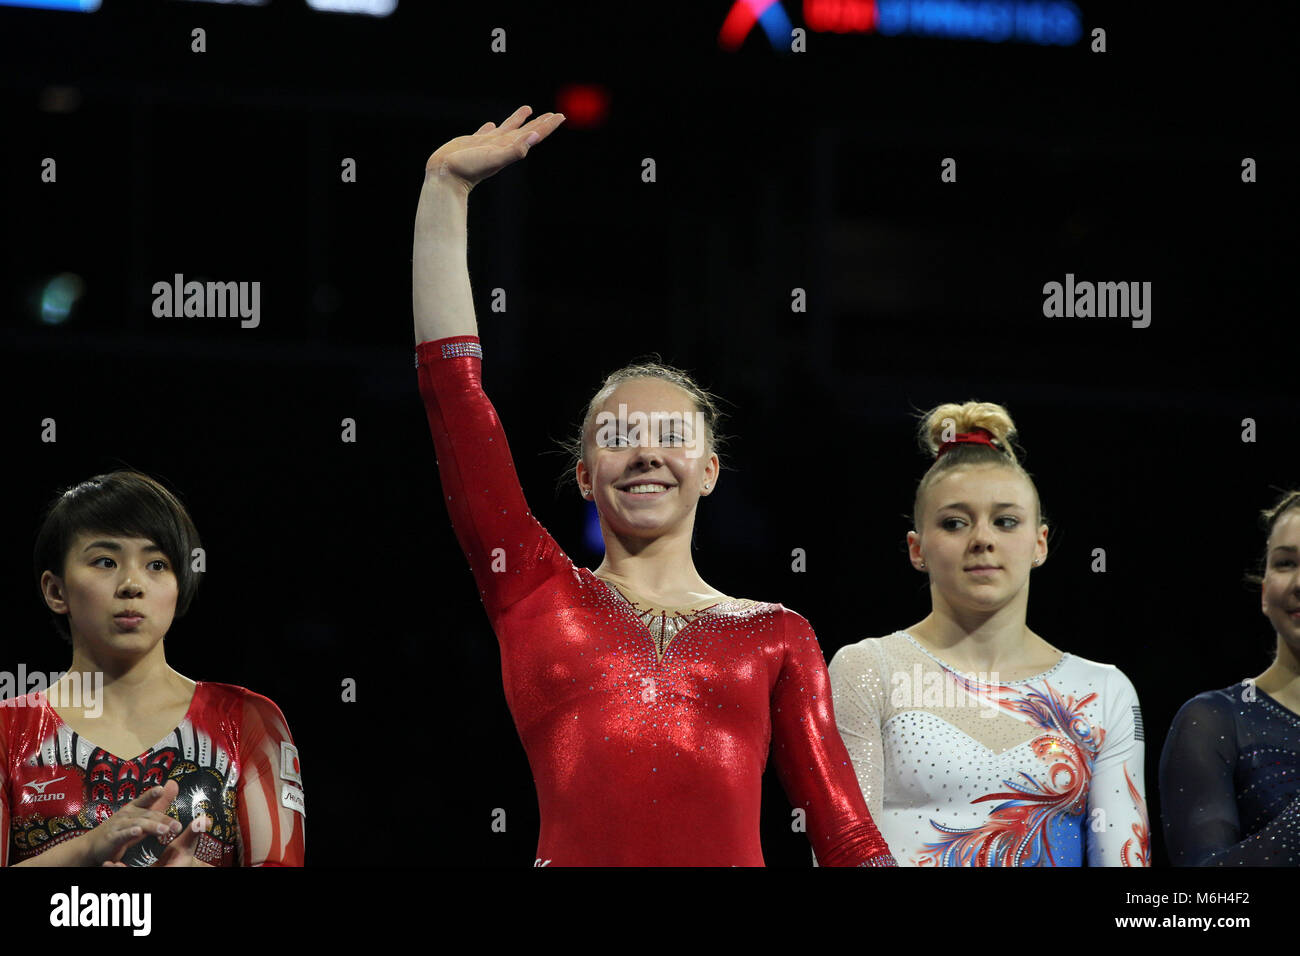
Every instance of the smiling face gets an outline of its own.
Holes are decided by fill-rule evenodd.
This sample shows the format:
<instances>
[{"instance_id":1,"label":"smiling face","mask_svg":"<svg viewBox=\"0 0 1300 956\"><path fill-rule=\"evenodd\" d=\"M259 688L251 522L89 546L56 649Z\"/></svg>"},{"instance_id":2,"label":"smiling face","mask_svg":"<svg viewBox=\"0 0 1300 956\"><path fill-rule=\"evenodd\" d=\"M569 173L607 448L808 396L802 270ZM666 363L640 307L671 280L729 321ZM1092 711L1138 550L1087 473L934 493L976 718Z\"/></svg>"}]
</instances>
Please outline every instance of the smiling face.
<instances>
[{"instance_id":1,"label":"smiling face","mask_svg":"<svg viewBox=\"0 0 1300 956\"><path fill-rule=\"evenodd\" d=\"M690 528L699 497L715 489L720 461L710 449L695 402L686 391L669 382L653 378L639 378L620 383L599 407L584 441L585 460L576 465L577 480L586 497L594 501L604 526L620 536L653 537L684 526Z\"/></svg>"},{"instance_id":2,"label":"smiling face","mask_svg":"<svg viewBox=\"0 0 1300 956\"><path fill-rule=\"evenodd\" d=\"M1021 594L1027 585L1031 568L1047 556L1047 527L1037 523L1036 498L1031 484L1016 469L995 465L953 468L931 484L922 501L921 526L907 536L913 565L929 574L933 588L952 606L981 611L996 610Z\"/></svg>"},{"instance_id":3,"label":"smiling face","mask_svg":"<svg viewBox=\"0 0 1300 956\"><path fill-rule=\"evenodd\" d=\"M74 647L88 646L117 655L138 655L152 650L170 628L175 612L179 585L170 561L151 539L88 532L77 534L65 557L62 577L47 570L41 577L42 594L52 611L67 614Z\"/></svg>"},{"instance_id":4,"label":"smiling face","mask_svg":"<svg viewBox=\"0 0 1300 956\"><path fill-rule=\"evenodd\" d=\"M1267 561L1262 589L1262 610L1273 625L1279 638L1300 655L1300 509L1292 508L1278 518L1268 539Z\"/></svg>"}]
</instances>

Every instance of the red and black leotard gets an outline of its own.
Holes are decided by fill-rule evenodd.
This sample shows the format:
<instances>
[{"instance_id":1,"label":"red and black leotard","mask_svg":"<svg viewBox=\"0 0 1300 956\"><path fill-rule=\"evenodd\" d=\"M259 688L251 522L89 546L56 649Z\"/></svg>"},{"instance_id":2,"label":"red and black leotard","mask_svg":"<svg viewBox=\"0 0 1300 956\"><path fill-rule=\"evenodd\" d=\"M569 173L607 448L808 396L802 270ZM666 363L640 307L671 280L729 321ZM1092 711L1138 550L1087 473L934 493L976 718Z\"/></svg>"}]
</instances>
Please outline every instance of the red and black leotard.
<instances>
[{"instance_id":1,"label":"red and black leotard","mask_svg":"<svg viewBox=\"0 0 1300 956\"><path fill-rule=\"evenodd\" d=\"M180 787L176 800L166 811L187 827L195 816L206 816L207 830L199 836L194 857L215 866L299 866L303 864L305 807L297 752L280 709L268 698L234 685L198 681L189 709L178 726L150 750L129 760L112 754L74 732L51 706L44 691L0 702L0 850L0 866L19 862L88 832L146 789L175 779ZM145 867L158 860L166 841L150 836L128 849L121 862Z\"/></svg>"},{"instance_id":2,"label":"red and black leotard","mask_svg":"<svg viewBox=\"0 0 1300 956\"><path fill-rule=\"evenodd\" d=\"M778 604L722 605L697 617L674 636L661 661L650 632L619 592L570 560L527 508L501 424L481 385L481 350L476 336L458 336L421 343L416 350L419 385L432 432L446 504L501 649L504 691L535 779L541 820L537 865L763 865L759 836L761 777L771 748L781 780L822 865L894 865L865 805L850 760L836 729L825 661L808 621Z\"/></svg>"}]
</instances>

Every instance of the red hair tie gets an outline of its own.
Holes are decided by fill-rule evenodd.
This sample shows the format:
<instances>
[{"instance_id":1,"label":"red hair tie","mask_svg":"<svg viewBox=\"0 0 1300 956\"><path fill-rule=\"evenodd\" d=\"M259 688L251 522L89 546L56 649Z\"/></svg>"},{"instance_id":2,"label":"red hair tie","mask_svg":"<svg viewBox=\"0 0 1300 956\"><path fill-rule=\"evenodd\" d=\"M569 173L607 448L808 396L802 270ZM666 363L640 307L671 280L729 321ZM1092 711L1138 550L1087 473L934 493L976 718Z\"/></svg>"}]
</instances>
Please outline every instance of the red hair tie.
<instances>
[{"instance_id":1,"label":"red hair tie","mask_svg":"<svg viewBox=\"0 0 1300 956\"><path fill-rule=\"evenodd\" d=\"M957 433L953 440L942 443L936 455L936 462L947 451L958 444L971 443L983 444L1000 451L992 439L992 433L981 427L976 427L973 431L964 433Z\"/></svg>"}]
</instances>

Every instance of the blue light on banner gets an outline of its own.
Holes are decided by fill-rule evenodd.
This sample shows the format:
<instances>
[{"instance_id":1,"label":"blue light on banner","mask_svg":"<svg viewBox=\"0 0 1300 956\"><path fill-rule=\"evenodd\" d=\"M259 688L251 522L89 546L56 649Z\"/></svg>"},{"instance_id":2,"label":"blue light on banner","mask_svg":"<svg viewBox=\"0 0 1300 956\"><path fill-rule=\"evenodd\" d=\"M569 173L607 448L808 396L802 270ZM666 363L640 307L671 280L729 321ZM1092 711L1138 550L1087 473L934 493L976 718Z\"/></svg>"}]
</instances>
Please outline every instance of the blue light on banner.
<instances>
[{"instance_id":1,"label":"blue light on banner","mask_svg":"<svg viewBox=\"0 0 1300 956\"><path fill-rule=\"evenodd\" d=\"M802 11L807 29L815 33L872 34L889 37L908 35L985 41L990 43L1017 42L1044 45L1069 46L1078 43L1084 35L1081 10L1071 0L803 0ZM717 37L722 49L736 52L756 27L761 27L774 51L783 52L790 48L792 26L779 0L734 0Z\"/></svg>"},{"instance_id":2,"label":"blue light on banner","mask_svg":"<svg viewBox=\"0 0 1300 956\"><path fill-rule=\"evenodd\" d=\"M584 527L584 543L590 551L596 554L603 554L605 549L604 541L601 532L599 516L595 503L587 500Z\"/></svg>"},{"instance_id":3,"label":"blue light on banner","mask_svg":"<svg viewBox=\"0 0 1300 956\"><path fill-rule=\"evenodd\" d=\"M95 12L100 8L101 4L100 0L0 0L0 6L70 11L75 12Z\"/></svg>"},{"instance_id":4,"label":"blue light on banner","mask_svg":"<svg viewBox=\"0 0 1300 956\"><path fill-rule=\"evenodd\" d=\"M784 52L789 49L792 27L791 21L778 0L736 0L720 31L719 40L724 49L733 50L738 49L747 34L758 24L764 30L773 49Z\"/></svg>"},{"instance_id":5,"label":"blue light on banner","mask_svg":"<svg viewBox=\"0 0 1300 956\"><path fill-rule=\"evenodd\" d=\"M57 325L66 321L73 307L85 292L85 283L79 275L65 272L51 279L43 289L40 299L40 318L43 323L49 325Z\"/></svg>"},{"instance_id":6,"label":"blue light on banner","mask_svg":"<svg viewBox=\"0 0 1300 956\"><path fill-rule=\"evenodd\" d=\"M876 0L878 33L888 36L903 34L950 37L1000 42L1011 40L1043 45L1073 45L1082 37L1081 13L1078 8L1067 0L1047 0L1043 2L1027 2L1016 0Z\"/></svg>"},{"instance_id":7,"label":"blue light on banner","mask_svg":"<svg viewBox=\"0 0 1300 956\"><path fill-rule=\"evenodd\" d=\"M767 35L774 48L783 49L789 45L792 27L790 20L779 3L773 3L763 11L759 18L759 22Z\"/></svg>"},{"instance_id":8,"label":"blue light on banner","mask_svg":"<svg viewBox=\"0 0 1300 956\"><path fill-rule=\"evenodd\" d=\"M308 7L315 11L350 14L361 14L379 17L384 17L393 13L397 5L397 0L306 0Z\"/></svg>"}]
</instances>

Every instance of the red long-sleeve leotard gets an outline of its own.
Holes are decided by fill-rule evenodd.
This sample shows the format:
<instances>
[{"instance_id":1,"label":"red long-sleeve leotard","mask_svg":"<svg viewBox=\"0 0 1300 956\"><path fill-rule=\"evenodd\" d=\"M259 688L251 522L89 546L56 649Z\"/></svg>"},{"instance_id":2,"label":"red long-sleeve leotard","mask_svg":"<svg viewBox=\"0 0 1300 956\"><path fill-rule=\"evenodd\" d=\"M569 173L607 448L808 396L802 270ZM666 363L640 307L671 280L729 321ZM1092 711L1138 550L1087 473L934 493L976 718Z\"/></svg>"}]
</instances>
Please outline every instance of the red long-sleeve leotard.
<instances>
[{"instance_id":1,"label":"red long-sleeve leotard","mask_svg":"<svg viewBox=\"0 0 1300 956\"><path fill-rule=\"evenodd\" d=\"M677 632L660 662L653 638L624 598L588 570L575 566L527 508L501 424L481 385L481 354L476 336L457 336L421 343L416 350L419 384L435 446L444 499L500 645L505 695L534 775L540 811L539 865L763 865L759 829L762 772L771 746L781 780L822 865L894 865L868 811L833 716L826 664L808 621L778 604L755 604L736 611L707 612Z\"/></svg>"}]
</instances>

